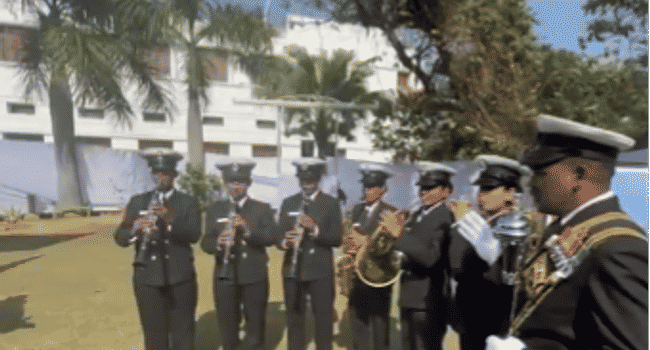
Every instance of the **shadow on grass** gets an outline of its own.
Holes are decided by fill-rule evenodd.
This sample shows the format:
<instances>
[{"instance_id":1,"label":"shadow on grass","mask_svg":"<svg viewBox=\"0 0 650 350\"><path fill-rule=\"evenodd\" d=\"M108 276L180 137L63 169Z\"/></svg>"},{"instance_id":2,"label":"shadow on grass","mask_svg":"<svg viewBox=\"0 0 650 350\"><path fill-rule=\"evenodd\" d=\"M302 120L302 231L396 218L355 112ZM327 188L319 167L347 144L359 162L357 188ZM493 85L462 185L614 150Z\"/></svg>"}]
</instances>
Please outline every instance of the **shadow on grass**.
<instances>
[{"instance_id":1,"label":"shadow on grass","mask_svg":"<svg viewBox=\"0 0 650 350\"><path fill-rule=\"evenodd\" d=\"M5 236L0 236L0 252L24 251L29 250L34 250L53 245L67 241L87 235L85 234L69 234L63 235L52 235L30 236L25 235Z\"/></svg>"},{"instance_id":2,"label":"shadow on grass","mask_svg":"<svg viewBox=\"0 0 650 350\"><path fill-rule=\"evenodd\" d=\"M1 301L0 302L0 334L8 333L21 328L35 328L35 324L30 322L31 316L25 318L25 309L24 307L27 301L27 295L18 295L20 296L9 297Z\"/></svg>"},{"instance_id":3,"label":"shadow on grass","mask_svg":"<svg viewBox=\"0 0 650 350\"><path fill-rule=\"evenodd\" d=\"M28 258L15 261L8 264L2 265L0 265L0 273L2 273L12 268L18 267L19 266L30 261L37 259L43 256L44 255L40 255L36 256L33 256Z\"/></svg>"},{"instance_id":4,"label":"shadow on grass","mask_svg":"<svg viewBox=\"0 0 650 350\"><path fill-rule=\"evenodd\" d=\"M195 350L211 350L219 348L221 345L220 331L217 324L216 315L216 311L212 310L201 315L196 325L195 330L196 335L195 340ZM276 349L283 337L284 331L286 327L286 315L283 306L283 302L272 302L268 304L266 319L266 330L265 349Z\"/></svg>"}]
</instances>

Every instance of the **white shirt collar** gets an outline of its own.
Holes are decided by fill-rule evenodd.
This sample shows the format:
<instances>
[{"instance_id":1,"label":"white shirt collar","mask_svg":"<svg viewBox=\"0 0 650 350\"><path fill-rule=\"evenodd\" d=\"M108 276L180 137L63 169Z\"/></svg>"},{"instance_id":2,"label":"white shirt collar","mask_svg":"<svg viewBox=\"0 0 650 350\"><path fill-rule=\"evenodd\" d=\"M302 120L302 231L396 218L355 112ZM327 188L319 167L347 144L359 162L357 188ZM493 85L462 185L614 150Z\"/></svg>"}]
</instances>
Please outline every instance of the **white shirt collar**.
<instances>
[{"instance_id":1,"label":"white shirt collar","mask_svg":"<svg viewBox=\"0 0 650 350\"><path fill-rule=\"evenodd\" d=\"M242 209L245 204L248 198L248 197L246 194L242 199L236 202L235 202L233 198L231 196L231 202L236 203L239 208Z\"/></svg>"},{"instance_id":2,"label":"white shirt collar","mask_svg":"<svg viewBox=\"0 0 650 350\"><path fill-rule=\"evenodd\" d=\"M421 215L427 215L432 211L437 208L445 202L443 201L440 202L432 206L428 209L424 210Z\"/></svg>"},{"instance_id":3,"label":"white shirt collar","mask_svg":"<svg viewBox=\"0 0 650 350\"><path fill-rule=\"evenodd\" d=\"M369 207L367 206L364 208L367 215L368 216L372 215L374 212L378 207L381 200L381 199L377 200Z\"/></svg>"},{"instance_id":4,"label":"white shirt collar","mask_svg":"<svg viewBox=\"0 0 650 350\"><path fill-rule=\"evenodd\" d=\"M156 190L156 193L159 197L161 193L162 194L163 194L164 199L167 200L171 197L174 192L174 188L173 188L166 192L163 192Z\"/></svg>"},{"instance_id":5,"label":"white shirt collar","mask_svg":"<svg viewBox=\"0 0 650 350\"><path fill-rule=\"evenodd\" d=\"M302 194L304 198L309 200L313 202L319 194L320 190L318 188L312 195L308 196L305 195L304 192Z\"/></svg>"},{"instance_id":6,"label":"white shirt collar","mask_svg":"<svg viewBox=\"0 0 650 350\"><path fill-rule=\"evenodd\" d=\"M612 191L607 191L609 192L604 193L589 200L578 207L565 216L560 221L561 225L565 225L576 215L581 211L590 206L596 203L603 201L612 197L615 195Z\"/></svg>"}]
</instances>

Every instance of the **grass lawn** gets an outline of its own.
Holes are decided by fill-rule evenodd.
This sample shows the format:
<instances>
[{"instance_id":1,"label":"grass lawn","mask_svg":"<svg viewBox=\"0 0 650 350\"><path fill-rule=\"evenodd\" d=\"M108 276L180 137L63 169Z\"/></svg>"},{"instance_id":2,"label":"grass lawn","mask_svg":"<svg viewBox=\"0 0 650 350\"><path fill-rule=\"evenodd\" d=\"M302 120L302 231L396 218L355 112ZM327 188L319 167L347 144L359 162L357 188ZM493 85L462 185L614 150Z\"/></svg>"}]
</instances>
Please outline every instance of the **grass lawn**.
<instances>
[{"instance_id":1,"label":"grass lawn","mask_svg":"<svg viewBox=\"0 0 650 350\"><path fill-rule=\"evenodd\" d=\"M142 349L142 335L131 284L133 248L119 248L113 241L112 232L121 219L121 215L104 215L97 217L80 217L20 222L16 224L0 223L0 348L15 350L77 349L118 350ZM220 346L219 333L216 325L211 282L214 259L195 246L196 264L199 286L196 335L196 350L216 349ZM267 349L286 349L286 332L280 273L281 253L273 247L270 251L269 272L271 283L267 323ZM346 349L349 328L344 314L346 298L337 294L336 308L339 325L335 337L334 349ZM394 349L399 349L398 312L394 296L392 312L392 343ZM445 338L445 350L457 349L457 336L451 331ZM310 320L307 327L312 327L314 321ZM315 349L312 341L309 349Z\"/></svg>"}]
</instances>

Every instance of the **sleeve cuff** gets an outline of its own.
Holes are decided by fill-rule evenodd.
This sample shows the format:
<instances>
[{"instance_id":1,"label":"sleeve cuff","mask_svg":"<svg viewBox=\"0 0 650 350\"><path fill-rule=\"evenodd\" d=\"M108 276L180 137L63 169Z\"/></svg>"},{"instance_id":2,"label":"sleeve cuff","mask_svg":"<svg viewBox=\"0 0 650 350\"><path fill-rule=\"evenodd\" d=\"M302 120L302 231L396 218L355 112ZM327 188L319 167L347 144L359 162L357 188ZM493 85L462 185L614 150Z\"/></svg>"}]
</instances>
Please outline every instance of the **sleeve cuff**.
<instances>
[{"instance_id":1,"label":"sleeve cuff","mask_svg":"<svg viewBox=\"0 0 650 350\"><path fill-rule=\"evenodd\" d=\"M310 233L311 237L315 238L319 235L320 231L318 226L316 226L314 230Z\"/></svg>"}]
</instances>

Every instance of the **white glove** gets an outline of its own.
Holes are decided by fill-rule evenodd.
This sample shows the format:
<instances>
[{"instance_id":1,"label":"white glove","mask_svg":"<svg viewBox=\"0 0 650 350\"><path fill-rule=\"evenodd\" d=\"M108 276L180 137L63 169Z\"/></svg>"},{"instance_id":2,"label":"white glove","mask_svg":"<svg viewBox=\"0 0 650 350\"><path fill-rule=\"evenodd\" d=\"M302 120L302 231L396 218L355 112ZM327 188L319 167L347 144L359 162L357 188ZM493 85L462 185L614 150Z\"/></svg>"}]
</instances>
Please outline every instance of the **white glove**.
<instances>
[{"instance_id":1,"label":"white glove","mask_svg":"<svg viewBox=\"0 0 650 350\"><path fill-rule=\"evenodd\" d=\"M520 339L510 336L506 338L502 338L497 336L492 335L486 338L486 350L522 350L526 348L526 346Z\"/></svg>"},{"instance_id":2,"label":"white glove","mask_svg":"<svg viewBox=\"0 0 650 350\"><path fill-rule=\"evenodd\" d=\"M459 220L457 221L458 231L474 248L479 257L491 265L497 260L501 253L501 248L500 243L494 236L490 226L475 210L470 210Z\"/></svg>"}]
</instances>

